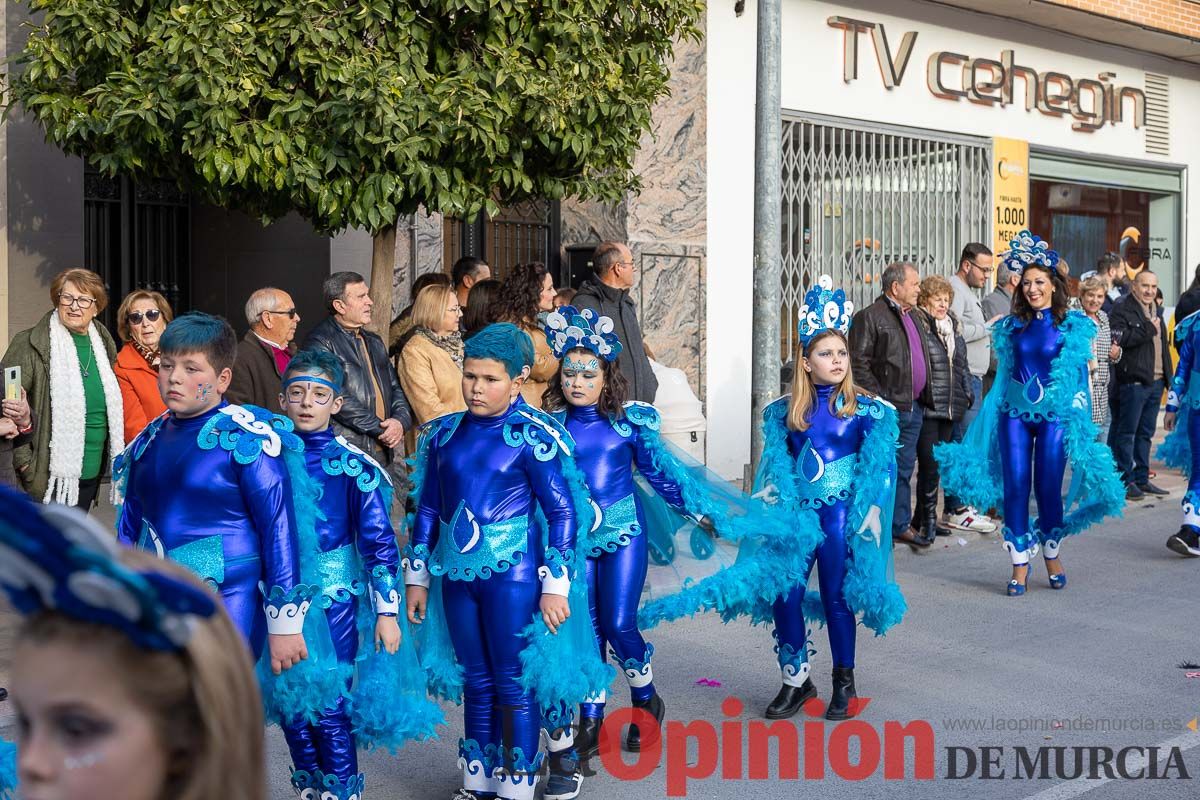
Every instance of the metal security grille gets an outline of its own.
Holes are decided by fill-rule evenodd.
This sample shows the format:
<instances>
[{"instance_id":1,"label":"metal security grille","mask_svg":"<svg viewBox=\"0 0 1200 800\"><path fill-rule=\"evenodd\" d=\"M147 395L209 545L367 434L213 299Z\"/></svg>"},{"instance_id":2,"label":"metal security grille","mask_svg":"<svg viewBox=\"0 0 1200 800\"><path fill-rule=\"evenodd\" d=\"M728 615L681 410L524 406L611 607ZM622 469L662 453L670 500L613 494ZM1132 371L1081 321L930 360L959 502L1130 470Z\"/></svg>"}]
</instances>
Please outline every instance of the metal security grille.
<instances>
[{"instance_id":1,"label":"metal security grille","mask_svg":"<svg viewBox=\"0 0 1200 800\"><path fill-rule=\"evenodd\" d=\"M923 274L952 274L961 246L970 241L990 242L990 145L988 141L814 118L785 118L783 125L782 246L782 360L793 357L799 310L805 293L820 275L828 274L860 310L878 296L880 275L889 263L911 260Z\"/></svg>"},{"instance_id":2,"label":"metal security grille","mask_svg":"<svg viewBox=\"0 0 1200 800\"><path fill-rule=\"evenodd\" d=\"M558 202L542 199L532 199L501 208L497 216L490 218L481 214L475 221L464 223L461 219L446 217L444 225L444 261L447 272L459 257L466 255L482 257L491 268L493 278L503 279L515 265L535 261L543 262L555 275L558 267L560 209Z\"/></svg>"}]
</instances>

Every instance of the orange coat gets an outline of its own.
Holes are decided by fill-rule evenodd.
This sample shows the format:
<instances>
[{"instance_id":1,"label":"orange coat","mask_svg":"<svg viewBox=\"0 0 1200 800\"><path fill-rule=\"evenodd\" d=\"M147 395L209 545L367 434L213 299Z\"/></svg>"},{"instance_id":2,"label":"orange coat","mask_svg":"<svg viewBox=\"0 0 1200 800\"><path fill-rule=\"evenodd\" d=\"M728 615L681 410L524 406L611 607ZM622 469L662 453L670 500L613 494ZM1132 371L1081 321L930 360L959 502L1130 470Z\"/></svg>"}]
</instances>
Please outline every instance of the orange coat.
<instances>
[{"instance_id":1,"label":"orange coat","mask_svg":"<svg viewBox=\"0 0 1200 800\"><path fill-rule=\"evenodd\" d=\"M150 421L167 410L158 390L156 370L151 367L131 343L126 343L119 352L113 368L121 390L124 412L125 442L131 442Z\"/></svg>"}]
</instances>

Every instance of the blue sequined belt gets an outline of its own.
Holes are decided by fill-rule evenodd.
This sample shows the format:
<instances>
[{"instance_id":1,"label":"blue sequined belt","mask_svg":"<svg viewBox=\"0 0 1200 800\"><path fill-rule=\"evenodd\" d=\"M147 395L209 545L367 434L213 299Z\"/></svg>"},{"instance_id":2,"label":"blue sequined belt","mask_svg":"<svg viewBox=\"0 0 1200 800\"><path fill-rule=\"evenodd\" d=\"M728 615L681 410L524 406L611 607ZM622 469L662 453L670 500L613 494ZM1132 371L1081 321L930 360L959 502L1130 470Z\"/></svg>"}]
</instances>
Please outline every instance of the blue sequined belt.
<instances>
[{"instance_id":1,"label":"blue sequined belt","mask_svg":"<svg viewBox=\"0 0 1200 800\"><path fill-rule=\"evenodd\" d=\"M624 546L629 544L632 539L642 534L643 530L638 518L635 498L632 494L602 509L599 527L590 535L588 557L597 557L605 553L612 553Z\"/></svg>"},{"instance_id":2,"label":"blue sequined belt","mask_svg":"<svg viewBox=\"0 0 1200 800\"><path fill-rule=\"evenodd\" d=\"M520 561L527 551L529 536L529 521L526 515L492 523L480 524L465 502L461 502L450 522L441 521L439 540L429 568L432 575L445 575L448 579L466 581L490 578L493 574L505 572Z\"/></svg>"},{"instance_id":3,"label":"blue sequined belt","mask_svg":"<svg viewBox=\"0 0 1200 800\"><path fill-rule=\"evenodd\" d=\"M1001 411L1011 417L1022 419L1029 422L1037 422L1057 419L1058 415L1046 400L1047 394L1046 387L1035 373L1023 383L1015 379L1010 379L1001 403Z\"/></svg>"},{"instance_id":4,"label":"blue sequined belt","mask_svg":"<svg viewBox=\"0 0 1200 800\"><path fill-rule=\"evenodd\" d=\"M226 563L222 536L214 535L201 538L168 550L164 546L161 539L149 522L144 522L138 543L139 549L157 553L161 557L167 558L187 568L215 589L224 584Z\"/></svg>"},{"instance_id":5,"label":"blue sequined belt","mask_svg":"<svg viewBox=\"0 0 1200 800\"><path fill-rule=\"evenodd\" d=\"M315 560L322 589L322 606L327 607L334 602L347 602L354 596L362 595L366 587L361 578L362 571L353 545L348 544L333 550L319 553Z\"/></svg>"},{"instance_id":6,"label":"blue sequined belt","mask_svg":"<svg viewBox=\"0 0 1200 800\"><path fill-rule=\"evenodd\" d=\"M797 493L800 507L808 509L816 509L847 499L851 496L854 473L857 462L857 455L852 453L826 463L816 451L807 446L797 461L798 470Z\"/></svg>"}]
</instances>

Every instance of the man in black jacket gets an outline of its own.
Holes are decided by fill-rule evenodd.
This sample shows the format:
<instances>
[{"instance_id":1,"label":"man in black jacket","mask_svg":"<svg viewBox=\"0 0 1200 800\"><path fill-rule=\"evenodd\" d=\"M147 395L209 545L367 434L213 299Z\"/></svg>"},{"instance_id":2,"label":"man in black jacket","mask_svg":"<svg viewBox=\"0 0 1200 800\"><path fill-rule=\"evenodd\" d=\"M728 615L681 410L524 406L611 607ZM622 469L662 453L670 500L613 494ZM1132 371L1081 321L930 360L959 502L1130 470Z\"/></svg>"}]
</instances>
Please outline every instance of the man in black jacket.
<instances>
[{"instance_id":1,"label":"man in black jacket","mask_svg":"<svg viewBox=\"0 0 1200 800\"><path fill-rule=\"evenodd\" d=\"M1134 279L1130 293L1114 305L1110 321L1114 339L1122 349L1122 356L1116 367L1117 404L1111 444L1116 462L1126 484L1127 499L1136 500L1147 494L1164 495L1168 493L1149 481L1150 442L1156 430L1160 402L1166 380L1172 373L1162 312L1156 301L1159 280L1149 269L1143 269Z\"/></svg>"},{"instance_id":2,"label":"man in black jacket","mask_svg":"<svg viewBox=\"0 0 1200 800\"><path fill-rule=\"evenodd\" d=\"M592 264L595 276L584 281L573 299L573 305L579 308L590 308L613 320L615 332L623 346L617 364L629 384L628 399L648 403L654 403L658 382L652 370L630 291L635 279L635 263L630 249L624 243L604 242L598 246L593 256Z\"/></svg>"},{"instance_id":3,"label":"man in black jacket","mask_svg":"<svg viewBox=\"0 0 1200 800\"><path fill-rule=\"evenodd\" d=\"M392 461L392 449L401 442L404 432L412 423L411 412L395 371L391 368L386 346L380 337L365 328L371 322L373 306L367 285L361 275L353 272L337 272L326 279L323 285L324 298L331 315L313 329L301 348L328 351L339 357L345 366L344 406L334 417L336 429L350 442L384 463Z\"/></svg>"},{"instance_id":4,"label":"man in black jacket","mask_svg":"<svg viewBox=\"0 0 1200 800\"><path fill-rule=\"evenodd\" d=\"M915 548L928 548L934 539L911 527L911 481L923 419L923 410L919 400L925 392L930 369L928 356L919 326L910 315L919 295L920 281L917 268L912 263L894 263L884 270L881 282L883 293L875 302L860 311L854 316L849 335L850 355L855 382L865 390L890 402L897 410L899 429L899 448L897 452L897 487L893 517L893 539L905 542Z\"/></svg>"}]
</instances>

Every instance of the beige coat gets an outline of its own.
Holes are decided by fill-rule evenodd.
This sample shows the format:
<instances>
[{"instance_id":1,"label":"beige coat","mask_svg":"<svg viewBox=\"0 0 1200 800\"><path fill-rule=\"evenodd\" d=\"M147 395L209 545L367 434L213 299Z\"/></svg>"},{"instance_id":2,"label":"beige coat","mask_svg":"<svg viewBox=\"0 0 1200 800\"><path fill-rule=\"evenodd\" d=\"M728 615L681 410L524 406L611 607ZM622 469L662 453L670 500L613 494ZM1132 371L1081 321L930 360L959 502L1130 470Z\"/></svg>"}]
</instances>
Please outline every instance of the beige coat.
<instances>
[{"instance_id":1,"label":"beige coat","mask_svg":"<svg viewBox=\"0 0 1200 800\"><path fill-rule=\"evenodd\" d=\"M542 396L548 386L550 380L554 379L558 370L559 360L555 358L546 338L544 330L540 328L529 328L522 325L521 329L530 335L534 345L534 361L529 378L521 390L521 394L527 403L539 409L543 407Z\"/></svg>"},{"instance_id":2,"label":"beige coat","mask_svg":"<svg viewBox=\"0 0 1200 800\"><path fill-rule=\"evenodd\" d=\"M399 380L418 424L422 424L446 414L467 410L462 393L462 371L449 354L422 335L418 334L411 337L402 350L397 371Z\"/></svg>"}]
</instances>

